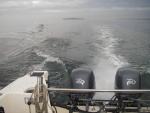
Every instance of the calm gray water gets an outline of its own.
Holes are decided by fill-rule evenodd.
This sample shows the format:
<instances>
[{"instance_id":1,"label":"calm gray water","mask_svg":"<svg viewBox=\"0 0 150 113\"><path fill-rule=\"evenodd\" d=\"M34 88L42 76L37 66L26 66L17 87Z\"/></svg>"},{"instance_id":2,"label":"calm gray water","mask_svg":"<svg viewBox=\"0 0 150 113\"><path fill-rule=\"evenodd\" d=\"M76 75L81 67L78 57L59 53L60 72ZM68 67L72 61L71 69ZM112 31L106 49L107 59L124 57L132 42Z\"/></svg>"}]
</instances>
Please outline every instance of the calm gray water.
<instances>
[{"instance_id":1,"label":"calm gray water","mask_svg":"<svg viewBox=\"0 0 150 113\"><path fill-rule=\"evenodd\" d=\"M115 19L111 20L91 19L86 18L82 20L63 20L63 18L56 19L40 18L36 17L28 19L23 23L24 17L16 18L15 17L10 19L5 17L1 17L0 38L0 87L4 87L19 77L23 76L27 73L34 70L48 70L50 77L50 81L51 87L69 87L69 76L72 69L80 67L89 67L93 69L95 75L96 81L96 89L114 89L114 80L117 69L125 66L137 68L141 71L142 79L142 88L150 88L150 82L149 84L150 76L150 19ZM96 94L94 98L105 98L109 99L113 94L108 93L104 94ZM144 95L143 98L150 98L148 95ZM51 94L54 98L59 94ZM58 100L62 97L57 97Z\"/></svg>"}]
</instances>

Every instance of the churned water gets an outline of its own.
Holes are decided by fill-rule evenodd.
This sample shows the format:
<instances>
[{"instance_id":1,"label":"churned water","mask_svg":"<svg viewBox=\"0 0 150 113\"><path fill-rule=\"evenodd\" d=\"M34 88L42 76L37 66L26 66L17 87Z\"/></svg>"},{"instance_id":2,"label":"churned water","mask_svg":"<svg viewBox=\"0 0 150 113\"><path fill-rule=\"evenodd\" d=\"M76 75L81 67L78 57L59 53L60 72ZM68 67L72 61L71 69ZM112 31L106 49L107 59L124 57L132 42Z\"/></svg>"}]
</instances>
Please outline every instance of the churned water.
<instances>
[{"instance_id":1,"label":"churned water","mask_svg":"<svg viewBox=\"0 0 150 113\"><path fill-rule=\"evenodd\" d=\"M0 34L0 88L4 87L19 77L23 76L27 73L34 70L46 70L49 72L50 82L50 87L59 87L64 88L69 87L69 76L72 70L72 69L80 67L88 67L93 69L95 75L96 85L96 89L114 89L114 80L117 69L124 66L133 67L139 69L141 73L142 77L142 88L150 88L150 82L149 84L150 76L150 19L115 19L111 20L91 19L86 18L84 19L74 19L76 20L68 19L66 20L62 18L58 19L43 19L34 19L27 23L20 21L15 20L12 22L6 19L7 23L1 23ZM108 93L104 94L96 93L95 98L102 99L109 99L113 94ZM54 99L58 94L52 93L51 95ZM147 94L142 98L149 98ZM60 95L57 99L61 99Z\"/></svg>"}]
</instances>

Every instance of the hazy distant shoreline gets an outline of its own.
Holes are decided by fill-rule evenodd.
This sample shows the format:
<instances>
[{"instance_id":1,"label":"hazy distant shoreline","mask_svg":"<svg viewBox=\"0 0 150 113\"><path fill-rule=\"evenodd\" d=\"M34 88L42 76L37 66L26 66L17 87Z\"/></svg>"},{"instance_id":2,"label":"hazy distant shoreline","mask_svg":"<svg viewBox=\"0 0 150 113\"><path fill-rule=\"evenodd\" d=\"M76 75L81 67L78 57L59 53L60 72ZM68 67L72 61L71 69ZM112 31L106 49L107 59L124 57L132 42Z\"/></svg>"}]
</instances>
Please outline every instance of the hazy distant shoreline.
<instances>
[{"instance_id":1,"label":"hazy distant shoreline","mask_svg":"<svg viewBox=\"0 0 150 113\"><path fill-rule=\"evenodd\" d=\"M63 20L86 20L83 18L63 18Z\"/></svg>"},{"instance_id":2,"label":"hazy distant shoreline","mask_svg":"<svg viewBox=\"0 0 150 113\"><path fill-rule=\"evenodd\" d=\"M150 18L118 18L120 19L116 19L119 20L150 20Z\"/></svg>"}]
</instances>

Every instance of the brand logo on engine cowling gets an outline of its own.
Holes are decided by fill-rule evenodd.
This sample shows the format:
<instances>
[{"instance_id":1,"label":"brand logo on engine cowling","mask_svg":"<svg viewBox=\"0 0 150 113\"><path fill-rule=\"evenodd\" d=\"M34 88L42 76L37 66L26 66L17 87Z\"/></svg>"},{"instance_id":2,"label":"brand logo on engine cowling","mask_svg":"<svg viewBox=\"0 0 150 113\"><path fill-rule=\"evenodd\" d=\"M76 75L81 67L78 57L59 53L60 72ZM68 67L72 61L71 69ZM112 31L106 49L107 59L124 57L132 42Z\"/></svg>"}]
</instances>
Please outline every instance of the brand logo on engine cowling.
<instances>
[{"instance_id":1,"label":"brand logo on engine cowling","mask_svg":"<svg viewBox=\"0 0 150 113\"><path fill-rule=\"evenodd\" d=\"M136 81L133 79L127 79L127 85L134 84L136 84Z\"/></svg>"},{"instance_id":2,"label":"brand logo on engine cowling","mask_svg":"<svg viewBox=\"0 0 150 113\"><path fill-rule=\"evenodd\" d=\"M86 81L81 78L77 78L79 79L76 79L76 83L84 85L85 82Z\"/></svg>"}]
</instances>

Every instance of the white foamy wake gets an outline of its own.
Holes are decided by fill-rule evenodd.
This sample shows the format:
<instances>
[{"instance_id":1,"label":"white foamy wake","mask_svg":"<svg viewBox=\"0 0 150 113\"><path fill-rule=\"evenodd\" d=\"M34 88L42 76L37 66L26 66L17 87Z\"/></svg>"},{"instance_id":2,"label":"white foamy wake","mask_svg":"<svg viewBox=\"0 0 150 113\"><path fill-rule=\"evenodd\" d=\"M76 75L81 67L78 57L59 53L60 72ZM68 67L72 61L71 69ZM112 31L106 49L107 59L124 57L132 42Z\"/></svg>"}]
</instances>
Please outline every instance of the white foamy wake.
<instances>
[{"instance_id":1,"label":"white foamy wake","mask_svg":"<svg viewBox=\"0 0 150 113\"><path fill-rule=\"evenodd\" d=\"M49 37L53 34L52 33L49 29L48 26L47 26L43 24L39 24L41 25L37 25L37 27L32 29L31 31L30 29L26 32L22 32L20 33L22 36L24 40L23 44L25 44L23 46L27 48L33 47L34 46L38 46L39 44L40 43L48 39L46 38ZM43 27L40 27L41 26Z\"/></svg>"},{"instance_id":2,"label":"white foamy wake","mask_svg":"<svg viewBox=\"0 0 150 113\"><path fill-rule=\"evenodd\" d=\"M114 89L114 85L115 75L118 68L121 67L128 65L128 64L122 56L119 56L115 54L115 46L116 48L119 41L119 38L115 37L113 33L113 29L109 27L105 26L97 26L93 29L95 30L95 34L94 36L95 40L93 44L94 44L95 48L97 49L97 53L95 59L96 64L93 70L94 70L96 83L96 89L108 89L106 90ZM96 93L95 98L102 99L110 99L113 95L113 93Z\"/></svg>"},{"instance_id":3,"label":"white foamy wake","mask_svg":"<svg viewBox=\"0 0 150 113\"><path fill-rule=\"evenodd\" d=\"M38 49L34 49L34 52L39 56L45 58L45 59L41 64L35 65L33 66L34 70L43 70L44 65L48 62L55 62L60 64L64 66L65 68L65 64L62 62L64 61L62 61L58 58L54 57L43 52Z\"/></svg>"},{"instance_id":4,"label":"white foamy wake","mask_svg":"<svg viewBox=\"0 0 150 113\"><path fill-rule=\"evenodd\" d=\"M97 47L97 49L101 49L103 53L115 67L118 67L116 68L121 67L127 65L128 65L127 61L125 61L124 57L119 55L116 55L115 52L115 48L118 44L118 42L122 39L117 38L119 37L114 36L113 29L109 27L105 26L98 26L96 29L96 33L97 31L98 35L96 35L97 41L99 41L103 44L102 45L100 44L95 42L95 43Z\"/></svg>"},{"instance_id":5,"label":"white foamy wake","mask_svg":"<svg viewBox=\"0 0 150 113\"><path fill-rule=\"evenodd\" d=\"M39 44L47 39L48 36L49 38L52 34L51 30L48 27L48 26L41 24L39 25L38 26L38 27L30 29L24 29L24 31L16 32L12 32L5 34L3 34L3 37L10 38L10 40L12 40L10 44L12 45L16 39L17 40L20 41L15 45L11 47L10 47L11 52L10 50L7 54L7 58L9 55L9 58L14 57L18 54L25 51L26 49L31 48L35 46L38 46ZM10 48L9 47L10 46L6 47L6 48Z\"/></svg>"}]
</instances>

